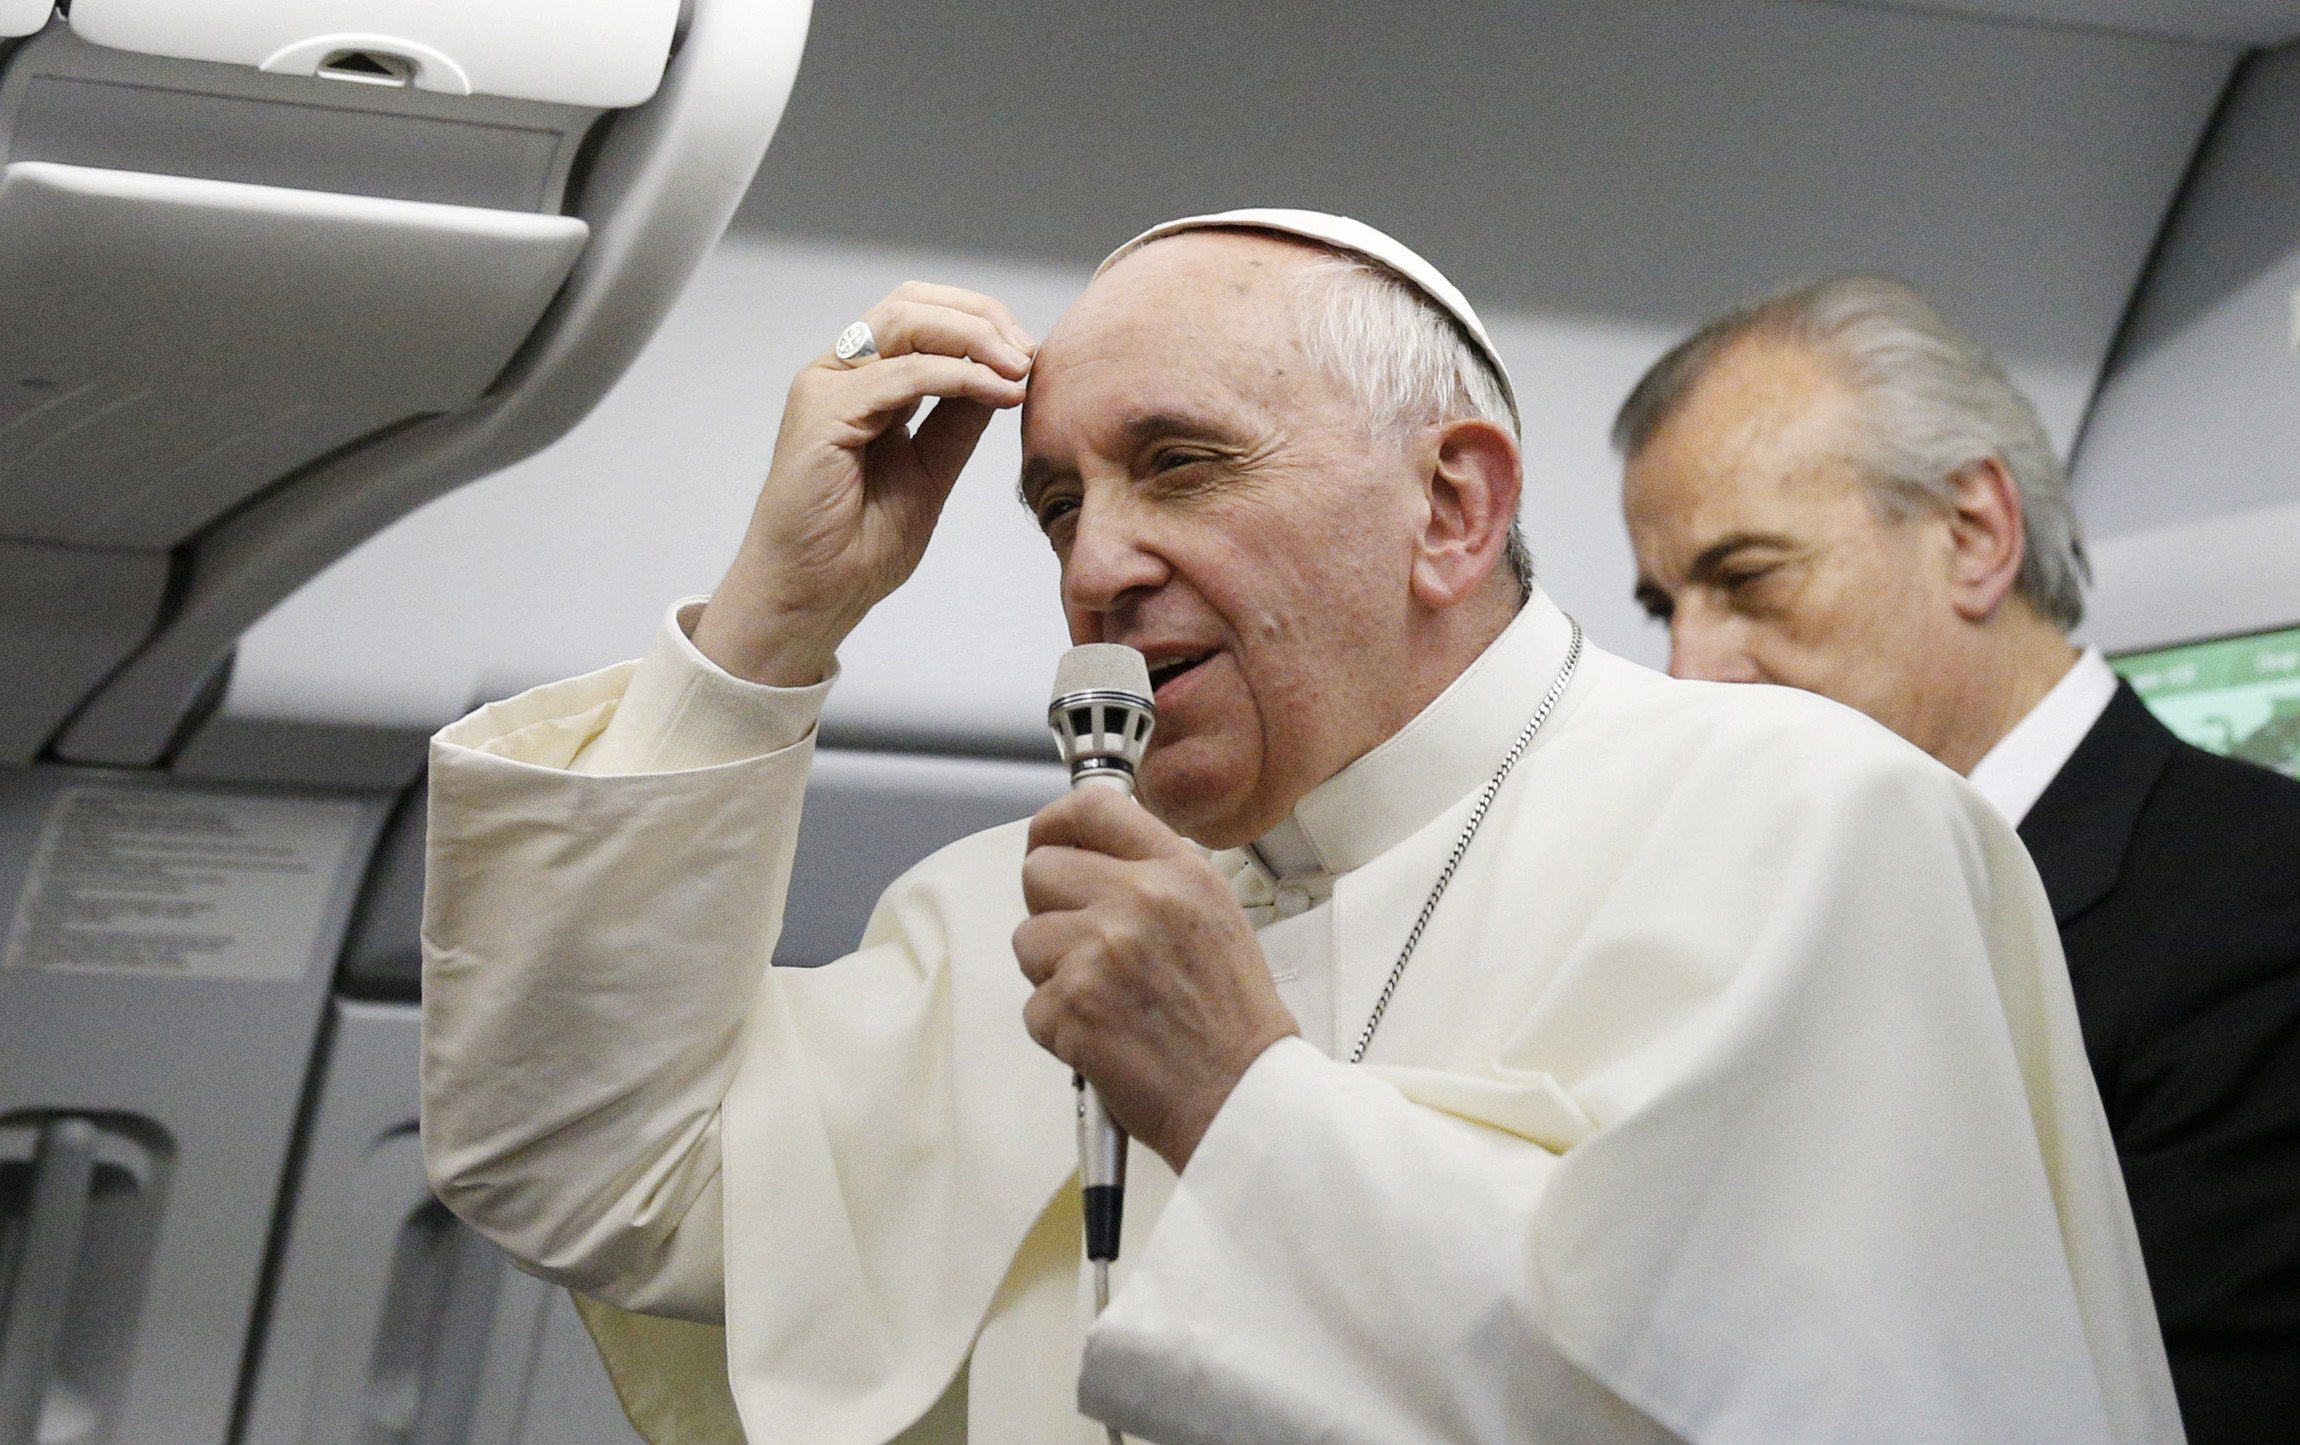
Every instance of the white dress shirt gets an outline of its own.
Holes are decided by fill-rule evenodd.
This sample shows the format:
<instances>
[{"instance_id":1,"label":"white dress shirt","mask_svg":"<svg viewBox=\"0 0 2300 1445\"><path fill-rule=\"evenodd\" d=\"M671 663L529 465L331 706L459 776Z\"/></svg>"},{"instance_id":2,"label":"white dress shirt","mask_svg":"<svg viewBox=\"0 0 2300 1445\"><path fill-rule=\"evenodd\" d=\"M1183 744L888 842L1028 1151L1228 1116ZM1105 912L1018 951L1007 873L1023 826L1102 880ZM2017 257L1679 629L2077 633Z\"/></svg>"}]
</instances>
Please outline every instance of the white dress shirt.
<instances>
[{"instance_id":1,"label":"white dress shirt","mask_svg":"<svg viewBox=\"0 0 2300 1445\"><path fill-rule=\"evenodd\" d=\"M1968 779L2012 825L2017 827L2104 712L2115 692L2118 679L2098 649L2086 649L2043 699L1978 762Z\"/></svg>"}]
</instances>

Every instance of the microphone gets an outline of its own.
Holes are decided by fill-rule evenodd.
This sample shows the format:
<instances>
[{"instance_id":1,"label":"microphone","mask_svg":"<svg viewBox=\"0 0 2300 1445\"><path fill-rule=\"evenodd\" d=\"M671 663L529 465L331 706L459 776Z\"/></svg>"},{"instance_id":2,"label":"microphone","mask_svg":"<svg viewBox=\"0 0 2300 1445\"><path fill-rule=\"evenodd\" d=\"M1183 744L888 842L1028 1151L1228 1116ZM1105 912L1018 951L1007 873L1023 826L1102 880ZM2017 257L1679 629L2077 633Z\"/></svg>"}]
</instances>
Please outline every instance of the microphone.
<instances>
[{"instance_id":1,"label":"microphone","mask_svg":"<svg viewBox=\"0 0 2300 1445\"><path fill-rule=\"evenodd\" d=\"M1156 720L1146 660L1133 648L1115 644L1090 644L1072 648L1059 663L1047 718L1073 789L1110 786L1130 796ZM1097 1306L1107 1304L1107 1265L1118 1257L1128 1141L1083 1076L1073 1075L1078 1097L1078 1141L1087 1257L1096 1265Z\"/></svg>"}]
</instances>

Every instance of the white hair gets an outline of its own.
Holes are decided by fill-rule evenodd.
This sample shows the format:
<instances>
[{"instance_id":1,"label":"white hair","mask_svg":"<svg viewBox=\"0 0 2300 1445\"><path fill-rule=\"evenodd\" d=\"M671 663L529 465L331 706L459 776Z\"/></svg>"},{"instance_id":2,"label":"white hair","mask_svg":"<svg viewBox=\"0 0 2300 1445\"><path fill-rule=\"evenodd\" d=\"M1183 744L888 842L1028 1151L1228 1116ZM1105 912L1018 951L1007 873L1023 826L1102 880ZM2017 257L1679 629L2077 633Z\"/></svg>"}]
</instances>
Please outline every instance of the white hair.
<instances>
[{"instance_id":1,"label":"white hair","mask_svg":"<svg viewBox=\"0 0 2300 1445\"><path fill-rule=\"evenodd\" d=\"M1310 359L1348 386L1359 399L1376 439L1396 440L1422 425L1466 418L1485 421L1521 438L1519 420L1489 360L1448 312L1385 267L1351 254L1331 251L1299 268L1292 279L1303 322L1302 343ZM1503 557L1526 597L1533 590L1533 563L1521 526L1513 517Z\"/></svg>"},{"instance_id":2,"label":"white hair","mask_svg":"<svg viewBox=\"0 0 2300 1445\"><path fill-rule=\"evenodd\" d=\"M1862 404L1862 449L1856 459L1880 514L1896 519L1953 502L1956 477L1989 458L2000 461L2016 485L2024 523L2024 551L2014 590L2065 632L2081 621L2089 568L2065 472L2032 404L1986 351L1954 328L1908 284L1884 276L1852 275L1786 291L1717 318L1670 351L1634 387L1614 421L1613 445L1626 459L1642 451L1723 353L1747 336L1778 338L1804 344L1854 386Z\"/></svg>"}]
</instances>

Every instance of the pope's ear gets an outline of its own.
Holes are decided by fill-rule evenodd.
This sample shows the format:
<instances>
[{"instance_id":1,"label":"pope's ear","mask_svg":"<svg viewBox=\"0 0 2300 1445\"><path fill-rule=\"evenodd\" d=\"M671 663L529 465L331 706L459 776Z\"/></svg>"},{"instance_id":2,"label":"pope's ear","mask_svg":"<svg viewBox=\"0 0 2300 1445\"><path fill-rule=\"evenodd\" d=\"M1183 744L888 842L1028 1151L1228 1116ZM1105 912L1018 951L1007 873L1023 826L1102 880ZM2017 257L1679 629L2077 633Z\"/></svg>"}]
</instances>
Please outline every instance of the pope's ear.
<instances>
[{"instance_id":1,"label":"pope's ear","mask_svg":"<svg viewBox=\"0 0 2300 1445\"><path fill-rule=\"evenodd\" d=\"M1412 572L1412 589L1417 600L1434 610L1449 607L1479 592L1498 564L1517 514L1522 483L1520 455L1515 439L1503 428L1483 420L1460 419L1439 428L1434 447L1427 452L1426 505Z\"/></svg>"}]
</instances>

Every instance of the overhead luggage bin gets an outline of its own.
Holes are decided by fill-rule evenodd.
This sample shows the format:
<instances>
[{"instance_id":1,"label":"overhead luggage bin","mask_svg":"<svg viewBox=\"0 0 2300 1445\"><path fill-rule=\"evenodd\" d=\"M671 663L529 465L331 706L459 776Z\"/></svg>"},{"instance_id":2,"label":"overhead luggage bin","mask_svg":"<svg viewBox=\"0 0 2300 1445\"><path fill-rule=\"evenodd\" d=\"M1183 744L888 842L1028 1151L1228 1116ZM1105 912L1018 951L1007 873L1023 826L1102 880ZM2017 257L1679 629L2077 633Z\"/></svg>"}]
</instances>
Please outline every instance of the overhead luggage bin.
<instances>
[{"instance_id":1,"label":"overhead luggage bin","mask_svg":"<svg viewBox=\"0 0 2300 1445\"><path fill-rule=\"evenodd\" d=\"M24 36L36 33L47 23L54 8L54 0L0 0L0 39Z\"/></svg>"},{"instance_id":2,"label":"overhead luggage bin","mask_svg":"<svg viewBox=\"0 0 2300 1445\"><path fill-rule=\"evenodd\" d=\"M268 72L463 95L476 94L606 108L634 107L653 95L664 72L680 10L678 0L329 0L76 0L70 22L82 37L97 44L174 58L252 66Z\"/></svg>"},{"instance_id":3,"label":"overhead luggage bin","mask_svg":"<svg viewBox=\"0 0 2300 1445\"><path fill-rule=\"evenodd\" d=\"M451 411L474 405L526 340L582 250L589 228L578 218L29 161L0 167L0 294L12 298L0 337L0 375L56 379L45 405L22 416L1 446L10 463L10 485L0 497L0 533L30 541L169 549L294 465L415 414ZM90 489L85 474L103 464L107 484Z\"/></svg>"},{"instance_id":4,"label":"overhead luggage bin","mask_svg":"<svg viewBox=\"0 0 2300 1445\"><path fill-rule=\"evenodd\" d=\"M220 678L241 632L315 573L422 502L537 452L582 419L637 355L734 214L779 119L805 42L810 0L491 0L217 0L78 0L66 17L0 0L0 24L38 32L0 46L0 293L15 298L0 346L0 555L21 587L0 578L0 656L26 684L0 694L0 763L60 760L137 767L163 762ZM61 617L71 630L69 657L49 643Z\"/></svg>"}]
</instances>

